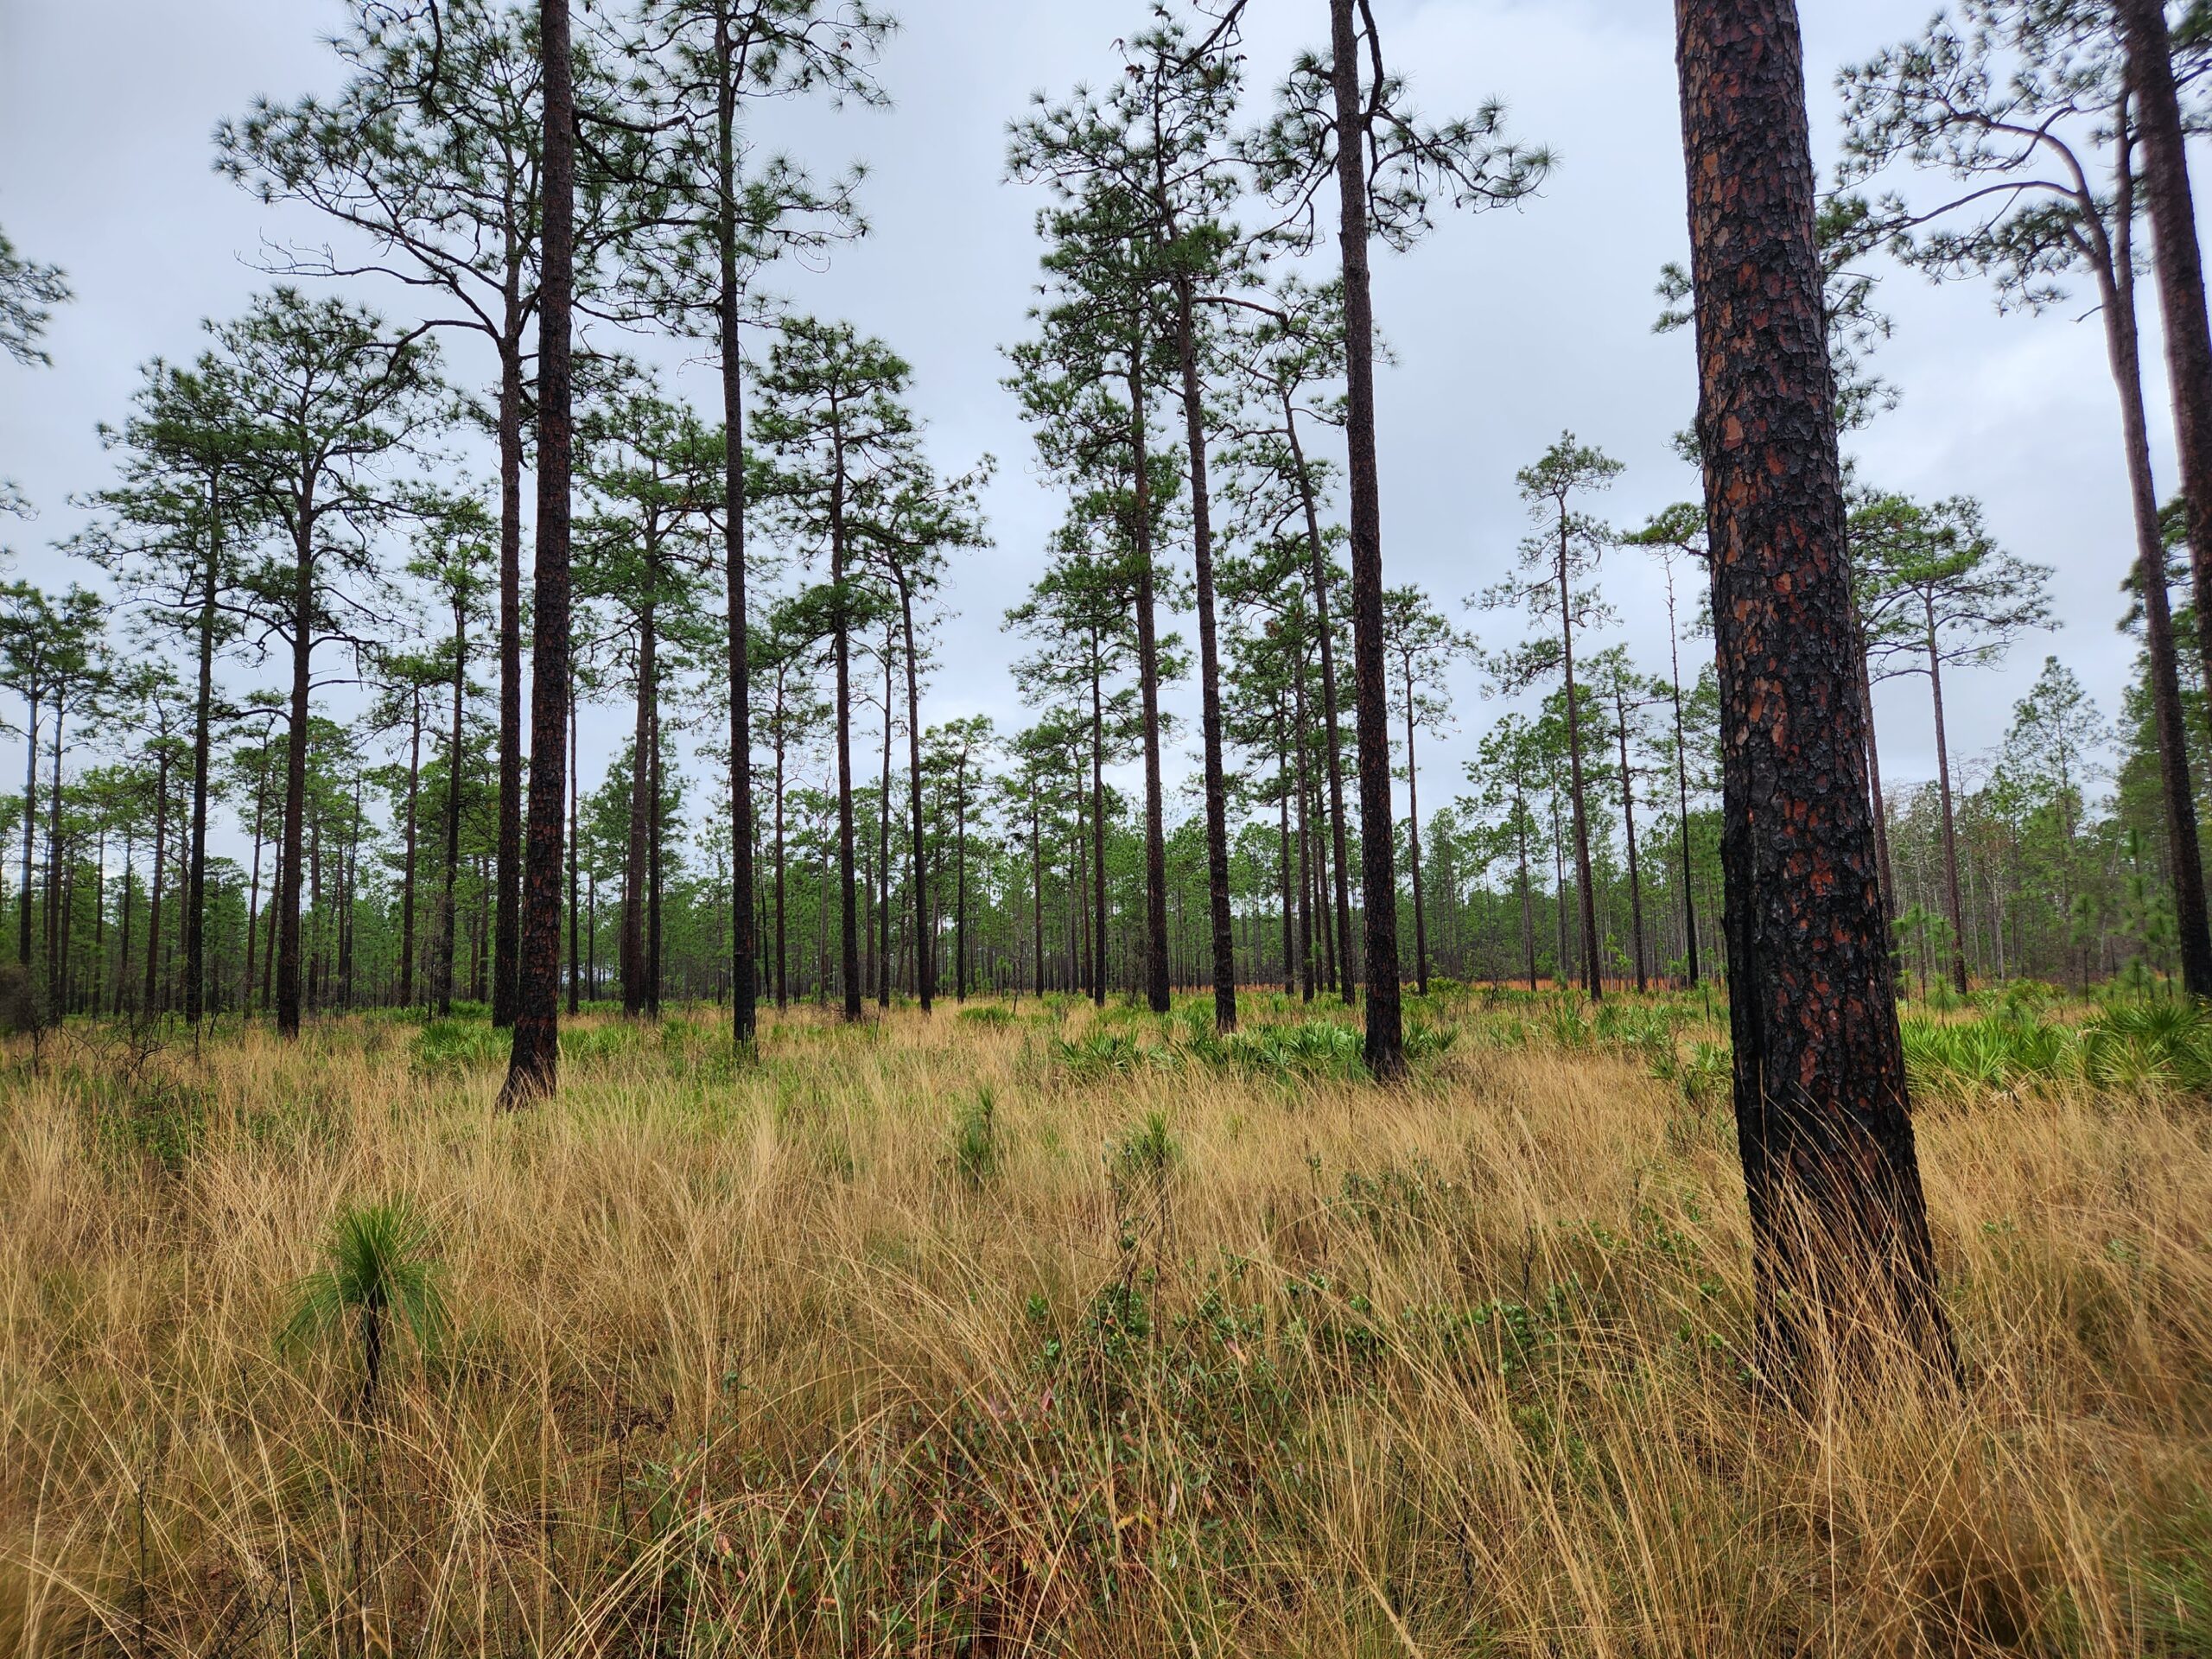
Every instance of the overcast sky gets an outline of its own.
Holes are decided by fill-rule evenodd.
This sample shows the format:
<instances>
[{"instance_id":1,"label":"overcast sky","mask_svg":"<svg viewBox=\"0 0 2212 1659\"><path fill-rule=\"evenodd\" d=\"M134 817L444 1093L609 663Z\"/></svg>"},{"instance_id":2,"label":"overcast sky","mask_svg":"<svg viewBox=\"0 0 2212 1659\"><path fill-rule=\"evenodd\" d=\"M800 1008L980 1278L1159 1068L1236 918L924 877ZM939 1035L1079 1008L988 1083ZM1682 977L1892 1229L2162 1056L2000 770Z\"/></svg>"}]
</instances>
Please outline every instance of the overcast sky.
<instances>
[{"instance_id":1,"label":"overcast sky","mask_svg":"<svg viewBox=\"0 0 2212 1659\"><path fill-rule=\"evenodd\" d=\"M1387 49L1427 113L1442 117L1502 97L1516 135L1554 147L1561 163L1541 197L1520 210L1452 219L1411 256L1377 255L1376 315L1398 359L1378 384L1384 563L1390 582L1417 582L1492 645L1519 637L1518 619L1465 612L1460 602L1503 575L1526 527L1512 476L1567 427L1627 463L1602 512L1625 526L1696 488L1669 444L1695 397L1689 335L1651 334L1657 268L1687 253L1669 8L1653 0L1376 0ZM146 359L195 354L202 318L233 315L268 279L255 267L264 241L326 239L312 215L269 213L211 171L211 129L259 94L287 99L335 85L337 64L321 39L344 16L330 0L0 0L0 222L26 255L64 265L79 296L55 318L48 372L0 365L0 467L40 508L35 522L0 524L19 572L47 583L94 577L50 550L81 521L70 499L110 477L95 423L123 417ZM1035 190L1001 182L1005 124L1036 88L1057 93L1112 72L1111 41L1142 25L1142 0L906 0L882 71L890 111L789 115L774 135L823 169L864 157L872 235L821 272L785 272L777 284L797 308L855 321L907 356L939 464L960 467L987 450L1001 462L987 501L995 545L958 563L926 720L985 711L1007 729L1026 719L1007 668L1022 646L1000 632L1001 614L1033 581L1058 509L1001 379L1001 346L1020 336L1036 270ZM1999 539L2053 569L2062 631L1949 686L1953 754L1971 757L1993 746L2047 650L2072 664L2108 713L2115 710L2133 652L2113 627L2130 540L2115 403L2094 317L1999 318L1983 286L1936 287L1891 270L1879 296L1897 323L1878 366L1904 390L1902 406L1852 440L1866 480L1919 495L1978 495ZM1930 0L1859 0L1804 6L1815 146L1833 150L1835 67L1924 26ZM1633 654L1653 672L1666 665L1664 612L1656 566L1620 550L1600 576ZM1323 0L1255 0L1245 51L1258 92L1326 27ZM1932 776L1933 741L1923 681L1883 687L1878 716L1885 780ZM1457 735L1423 756L1424 804L1450 798L1474 739L1497 711L1471 667L1460 672ZM639 346L705 408L715 389L679 347ZM604 709L587 730L586 785L597 784L625 721ZM2175 480L2163 386L2150 387L2161 491ZM404 290L364 282L354 294L397 317L409 311ZM474 339L449 349L455 377L491 377Z\"/></svg>"}]
</instances>

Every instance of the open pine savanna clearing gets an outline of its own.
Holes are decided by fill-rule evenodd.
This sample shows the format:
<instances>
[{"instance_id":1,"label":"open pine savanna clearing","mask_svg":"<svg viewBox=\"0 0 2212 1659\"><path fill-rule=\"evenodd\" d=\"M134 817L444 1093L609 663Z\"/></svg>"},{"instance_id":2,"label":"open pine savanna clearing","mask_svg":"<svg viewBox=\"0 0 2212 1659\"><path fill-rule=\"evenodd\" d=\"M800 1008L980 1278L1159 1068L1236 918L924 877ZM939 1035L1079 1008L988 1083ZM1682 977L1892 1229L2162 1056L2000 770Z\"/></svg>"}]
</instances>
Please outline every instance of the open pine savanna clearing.
<instances>
[{"instance_id":1,"label":"open pine savanna clearing","mask_svg":"<svg viewBox=\"0 0 2212 1659\"><path fill-rule=\"evenodd\" d=\"M2202 1654L2212 1641L2212 1176L2201 1096L2212 1032L2185 1019L2069 1020L2029 1006L1908 1024L1935 1243L1965 1381L1956 1399L1822 1379L1792 1402L1758 1384L1749 1239L1717 1032L1697 998L1611 1002L1593 1022L1568 998L1448 990L1413 1001L1411 1082L1381 1096L1359 1072L1357 1032L1271 998L1228 1040L1195 998L1171 1016L1024 998L848 1027L812 1008L764 1020L759 1064L734 1069L706 1011L638 1024L595 1011L565 1027L562 1097L538 1113L493 1112L506 1045L486 1023L367 1015L320 1023L295 1045L235 1027L157 1046L74 1029L10 1057L0 1165L0 1646L25 1654ZM385 1215L382 1354L371 1389L361 1320L299 1320L372 1213Z\"/></svg>"},{"instance_id":2,"label":"open pine savanna clearing","mask_svg":"<svg viewBox=\"0 0 2212 1659\"><path fill-rule=\"evenodd\" d=\"M914 0L904 19L876 0L0 0L0 518L58 518L0 572L0 1644L25 1659L2212 1659L2212 340L2190 155L2212 131L2212 0L1877 0L1799 16L1795 0Z\"/></svg>"}]
</instances>

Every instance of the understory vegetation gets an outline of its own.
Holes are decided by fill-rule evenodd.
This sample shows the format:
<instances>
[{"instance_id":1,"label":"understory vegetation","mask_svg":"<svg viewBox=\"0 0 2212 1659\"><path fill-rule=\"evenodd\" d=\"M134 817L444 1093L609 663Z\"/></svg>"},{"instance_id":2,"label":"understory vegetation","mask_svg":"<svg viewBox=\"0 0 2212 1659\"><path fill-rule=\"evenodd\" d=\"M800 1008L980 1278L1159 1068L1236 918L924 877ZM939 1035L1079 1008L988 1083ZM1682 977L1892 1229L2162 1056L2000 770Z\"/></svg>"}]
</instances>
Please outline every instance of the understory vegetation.
<instances>
[{"instance_id":1,"label":"understory vegetation","mask_svg":"<svg viewBox=\"0 0 2212 1659\"><path fill-rule=\"evenodd\" d=\"M1410 1081L1379 1094L1359 1073L1357 1026L1259 996L1228 1038L1190 1001L1167 1016L1048 997L845 1026L813 1009L765 1021L758 1060L741 1065L708 1014L634 1021L594 1011L563 1028L563 1093L537 1113L493 1112L505 1053L483 1019L359 1015L312 1024L292 1046L258 1027L189 1036L77 1023L11 1050L0 1089L0 1646L15 1654L2202 1654L2212 1651L2212 1024L2165 1004L2085 1007L2026 989L1905 1018L1929 1208L1967 1379L1958 1402L1826 1389L1787 1405L1753 1376L1748 1236L1727 1091L1725 1007L1699 995L1605 1001L1446 986L1408 1004Z\"/></svg>"}]
</instances>

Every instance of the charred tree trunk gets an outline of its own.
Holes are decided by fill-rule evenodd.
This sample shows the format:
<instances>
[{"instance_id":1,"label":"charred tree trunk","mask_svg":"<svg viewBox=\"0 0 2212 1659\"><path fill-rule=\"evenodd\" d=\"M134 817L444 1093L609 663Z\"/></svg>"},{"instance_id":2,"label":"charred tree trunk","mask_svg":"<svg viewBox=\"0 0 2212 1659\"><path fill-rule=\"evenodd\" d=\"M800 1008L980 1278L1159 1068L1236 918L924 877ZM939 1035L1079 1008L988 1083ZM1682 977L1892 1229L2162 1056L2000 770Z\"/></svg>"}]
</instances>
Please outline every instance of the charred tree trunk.
<instances>
[{"instance_id":1,"label":"charred tree trunk","mask_svg":"<svg viewBox=\"0 0 2212 1659\"><path fill-rule=\"evenodd\" d=\"M295 568L290 622L292 667L285 804L278 887L278 930L275 963L276 1026L280 1035L290 1039L299 1034L302 1014L300 907L303 877L304 827L311 683L311 658L315 622L314 599L315 550L314 476L311 469L302 478L295 528Z\"/></svg>"},{"instance_id":2,"label":"charred tree trunk","mask_svg":"<svg viewBox=\"0 0 2212 1659\"><path fill-rule=\"evenodd\" d=\"M184 1009L187 1020L196 1027L206 1009L206 855L213 694L213 658L220 578L221 523L219 487L211 475L208 491L209 522L207 558L202 575L203 589L198 629L198 677L195 695L189 857L184 927L186 957Z\"/></svg>"},{"instance_id":3,"label":"charred tree trunk","mask_svg":"<svg viewBox=\"0 0 2212 1659\"><path fill-rule=\"evenodd\" d=\"M2212 605L2212 321L2208 321L2205 286L2166 16L2161 0L2117 0L2143 153L2142 181L2155 241L2153 263L2160 298L2166 359L2183 491L2192 578L2200 619ZM2212 626L2201 620L2197 632L2200 667L2208 691L2212 691Z\"/></svg>"},{"instance_id":4,"label":"charred tree trunk","mask_svg":"<svg viewBox=\"0 0 2212 1659\"><path fill-rule=\"evenodd\" d=\"M514 1040L501 1103L510 1109L547 1096L558 1084L560 885L564 840L565 729L570 678L570 586L574 263L575 121L569 0L540 0L543 121L537 540L533 615L531 742Z\"/></svg>"},{"instance_id":5,"label":"charred tree trunk","mask_svg":"<svg viewBox=\"0 0 2212 1659\"><path fill-rule=\"evenodd\" d=\"M1331 0L1332 31L1346 353L1347 422L1356 735L1360 778L1364 971L1367 981L1365 1059L1370 1071L1379 1080L1394 1080L1406 1071L1401 1014L1382 613L1383 591L1373 379L1373 330L1369 264L1365 122L1353 19L1354 0ZM1352 982L1349 931L1341 942L1345 987Z\"/></svg>"},{"instance_id":6,"label":"charred tree trunk","mask_svg":"<svg viewBox=\"0 0 2212 1659\"><path fill-rule=\"evenodd\" d=\"M1926 641L1936 734L1947 915L1952 930L1952 957L1950 970L1954 990L1962 998L1967 992L1965 931L1961 901L1954 804L1948 760L1948 740L1941 672L1941 654L1931 607L1928 616Z\"/></svg>"},{"instance_id":7,"label":"charred tree trunk","mask_svg":"<svg viewBox=\"0 0 2212 1659\"><path fill-rule=\"evenodd\" d=\"M1803 1365L1823 1341L1853 1348L1884 1327L1948 1376L1957 1365L1939 1295L1914 1141L1866 787L1841 486L1814 222L1814 183L1795 0L1676 0L1677 37L1700 380L1698 418L1712 553L1722 715L1727 948L1738 1132L1751 1210L1762 1340L1770 1364Z\"/></svg>"},{"instance_id":8,"label":"charred tree trunk","mask_svg":"<svg viewBox=\"0 0 2212 1659\"><path fill-rule=\"evenodd\" d=\"M2208 931L2207 905L2177 650L2164 576L2164 557L2142 391L2139 341L2135 302L2132 206L2134 197L2129 147L2119 145L2120 195L2129 209L2114 213L2110 245L2092 242L2086 249L2098 282L2109 363L2120 401L2136 543L2137 577L2145 613L2145 636L2183 987L2190 996L2212 996L2212 931Z\"/></svg>"},{"instance_id":9,"label":"charred tree trunk","mask_svg":"<svg viewBox=\"0 0 2212 1659\"><path fill-rule=\"evenodd\" d=\"M1225 779L1205 416L1198 362L1191 280L1184 276L1176 283L1178 339L1187 443L1196 594L1199 629L1203 741L1211 963L1217 1030L1233 1031L1237 1023Z\"/></svg>"},{"instance_id":10,"label":"charred tree trunk","mask_svg":"<svg viewBox=\"0 0 2212 1659\"><path fill-rule=\"evenodd\" d=\"M1141 346L1132 350L1128 378L1130 400L1134 505L1131 538L1135 556L1135 608L1145 781L1144 833L1145 895L1144 982L1148 1005L1154 1013L1166 1013L1170 1007L1163 793L1159 723L1159 677L1150 489Z\"/></svg>"},{"instance_id":11,"label":"charred tree trunk","mask_svg":"<svg viewBox=\"0 0 2212 1659\"><path fill-rule=\"evenodd\" d=\"M414 1001L417 857L419 841L419 790L422 738L422 699L419 683L410 693L410 746L406 802L404 817L400 956L397 998L401 1007L410 1007ZM257 889L260 825L257 809L256 825L255 878ZM249 911L248 959L251 963L251 914Z\"/></svg>"},{"instance_id":12,"label":"charred tree trunk","mask_svg":"<svg viewBox=\"0 0 2212 1659\"><path fill-rule=\"evenodd\" d=\"M1330 617L1326 563L1316 499L1299 438L1294 407L1287 391L1282 398L1285 428L1299 481L1307 533L1308 582L1313 601L1325 748L1324 759L1327 783L1332 856L1325 868L1333 870L1334 936L1348 938L1351 925L1347 835L1342 776L1342 756L1333 637ZM1355 987L1348 973L1340 984L1347 1005L1355 999ZM1325 905L1321 926L1325 941L1332 933ZM1305 715L1301 713L1300 730L1305 731Z\"/></svg>"},{"instance_id":13,"label":"charred tree trunk","mask_svg":"<svg viewBox=\"0 0 2212 1659\"><path fill-rule=\"evenodd\" d=\"M756 1033L758 982L754 961L754 811L752 791L745 518L747 505L742 437L742 359L740 347L741 292L739 278L741 191L735 140L735 86L731 72L734 47L726 12L717 18L716 50L718 72L716 148L719 352L725 414L724 541L730 718L733 864L731 928L733 1040L740 1049L750 1048Z\"/></svg>"},{"instance_id":14,"label":"charred tree trunk","mask_svg":"<svg viewBox=\"0 0 2212 1659\"><path fill-rule=\"evenodd\" d=\"M520 567L524 385L523 371L524 306L517 269L506 278L505 325L499 340L500 366L498 417L500 479L499 658L499 688L495 920L492 1008L493 1027L505 1029L514 1022L518 981L519 898L522 874L522 762Z\"/></svg>"}]
</instances>

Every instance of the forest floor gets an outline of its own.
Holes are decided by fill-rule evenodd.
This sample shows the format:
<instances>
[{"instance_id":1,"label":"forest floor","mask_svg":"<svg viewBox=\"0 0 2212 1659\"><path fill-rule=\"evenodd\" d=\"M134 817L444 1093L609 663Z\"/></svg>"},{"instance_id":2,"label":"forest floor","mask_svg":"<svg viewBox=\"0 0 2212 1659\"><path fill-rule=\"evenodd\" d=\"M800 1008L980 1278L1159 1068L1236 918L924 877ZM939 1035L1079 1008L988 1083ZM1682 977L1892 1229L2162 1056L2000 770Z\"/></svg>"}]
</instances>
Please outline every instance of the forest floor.
<instances>
[{"instance_id":1,"label":"forest floor","mask_svg":"<svg viewBox=\"0 0 2212 1659\"><path fill-rule=\"evenodd\" d=\"M1247 996L1248 1034L1222 1044L1194 1002L1170 1018L1026 998L838 1026L810 1008L766 1020L757 1064L738 1066L711 1008L639 1026L597 1012L569 1027L560 1098L518 1115L495 1110L505 1043L480 1021L334 1017L287 1046L260 1029L163 1039L85 1027L13 1046L0 1072L0 1652L20 1655L1528 1655L2212 1654L2212 1137L2194 1034L1991 1014L1994 1039L1916 1049L1919 1149L1967 1384L1962 1400L1819 1390L1789 1407L1750 1380L1748 1244L1719 1030L1701 1000L1611 998L1596 1024L1560 1000L1449 989L1416 1001L1414 1079L1388 1092L1363 1082L1342 1012ZM446 1321L414 1339L395 1300L374 1398L365 1401L361 1322L286 1332L347 1208L404 1198Z\"/></svg>"}]
</instances>

